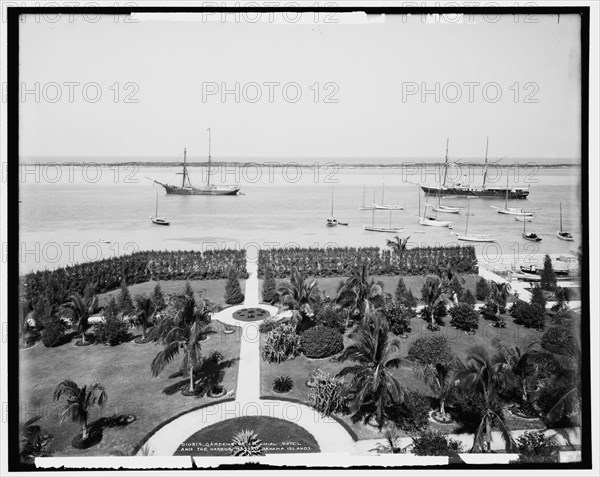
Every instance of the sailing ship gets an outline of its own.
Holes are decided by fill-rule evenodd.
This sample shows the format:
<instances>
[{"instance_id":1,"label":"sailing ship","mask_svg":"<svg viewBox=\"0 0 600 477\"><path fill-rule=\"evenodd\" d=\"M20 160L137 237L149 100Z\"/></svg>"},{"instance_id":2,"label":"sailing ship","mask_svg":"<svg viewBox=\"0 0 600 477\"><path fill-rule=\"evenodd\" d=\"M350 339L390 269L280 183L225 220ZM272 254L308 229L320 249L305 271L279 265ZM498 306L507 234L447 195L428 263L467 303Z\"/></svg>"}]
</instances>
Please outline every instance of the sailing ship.
<instances>
[{"instance_id":1,"label":"sailing ship","mask_svg":"<svg viewBox=\"0 0 600 477\"><path fill-rule=\"evenodd\" d=\"M458 240L472 242L494 242L497 240L491 236L481 235L468 235L468 230L470 211L469 203L468 205L466 219L466 223L465 230L464 234L453 233L457 238Z\"/></svg>"},{"instance_id":2,"label":"sailing ship","mask_svg":"<svg viewBox=\"0 0 600 477\"><path fill-rule=\"evenodd\" d=\"M534 215L533 212L525 212L524 208L520 208L508 207L509 196L508 177L508 170L507 172L507 180L505 198L505 204L504 208L500 208L496 206L490 206L495 209L496 209L498 213L508 215L518 216L525 217L531 217Z\"/></svg>"},{"instance_id":3,"label":"sailing ship","mask_svg":"<svg viewBox=\"0 0 600 477\"><path fill-rule=\"evenodd\" d=\"M375 226L374 219L375 214L375 210L373 208L372 217L372 226L364 225L364 229L368 231L381 232L392 233L396 233L400 232L404 229L400 227L392 227L392 210L390 210L390 218L389 227L385 227Z\"/></svg>"},{"instance_id":4,"label":"sailing ship","mask_svg":"<svg viewBox=\"0 0 600 477\"><path fill-rule=\"evenodd\" d=\"M181 185L173 185L167 184L151 179L156 183L164 187L167 194L188 195L238 195L240 188L238 185L216 185L210 183L211 169L211 131L208 127L208 151L207 174L207 181L206 186L200 187L193 187L191 183L187 169L186 149L184 149L184 154L183 169L181 173L177 173L183 175Z\"/></svg>"},{"instance_id":5,"label":"sailing ship","mask_svg":"<svg viewBox=\"0 0 600 477\"><path fill-rule=\"evenodd\" d=\"M373 203L374 208L380 210L403 210L405 206L401 205L397 205L385 204L384 200L385 182L383 182L382 191L382 195L381 204Z\"/></svg>"},{"instance_id":6,"label":"sailing ship","mask_svg":"<svg viewBox=\"0 0 600 477\"><path fill-rule=\"evenodd\" d=\"M543 239L536 234L532 232L527 233L526 230L526 225L527 221L523 220L523 228L522 237L526 240L535 242L539 242Z\"/></svg>"},{"instance_id":7,"label":"sailing ship","mask_svg":"<svg viewBox=\"0 0 600 477\"><path fill-rule=\"evenodd\" d=\"M455 184L451 187L445 187L448 164L448 148L449 138L447 142L445 165L444 182L440 187L432 187L425 185L421 185L421 189L428 195L434 195L441 191L444 196L460 196L470 198L492 198L501 197L508 193L511 199L526 199L530 192L528 188L514 188L510 190L500 188L486 187L486 180L488 164L488 153L489 137L486 144L486 151L483 178L483 183L481 188L472 188L468 186L464 186L459 183Z\"/></svg>"},{"instance_id":8,"label":"sailing ship","mask_svg":"<svg viewBox=\"0 0 600 477\"><path fill-rule=\"evenodd\" d=\"M366 189L364 185L363 187L363 201L361 206L359 203L358 209L361 210L373 210L376 208L374 204L368 205L366 205L365 200Z\"/></svg>"},{"instance_id":9,"label":"sailing ship","mask_svg":"<svg viewBox=\"0 0 600 477\"><path fill-rule=\"evenodd\" d=\"M170 225L170 221L165 217L159 217L158 214L158 192L156 195L156 201L155 216L153 217L151 216L150 218L152 222L153 223L159 225L167 226Z\"/></svg>"},{"instance_id":10,"label":"sailing ship","mask_svg":"<svg viewBox=\"0 0 600 477\"><path fill-rule=\"evenodd\" d=\"M567 241L574 241L574 238L571 233L563 230L562 208L562 201L560 204L560 229L557 233L557 237L562 240Z\"/></svg>"}]
</instances>

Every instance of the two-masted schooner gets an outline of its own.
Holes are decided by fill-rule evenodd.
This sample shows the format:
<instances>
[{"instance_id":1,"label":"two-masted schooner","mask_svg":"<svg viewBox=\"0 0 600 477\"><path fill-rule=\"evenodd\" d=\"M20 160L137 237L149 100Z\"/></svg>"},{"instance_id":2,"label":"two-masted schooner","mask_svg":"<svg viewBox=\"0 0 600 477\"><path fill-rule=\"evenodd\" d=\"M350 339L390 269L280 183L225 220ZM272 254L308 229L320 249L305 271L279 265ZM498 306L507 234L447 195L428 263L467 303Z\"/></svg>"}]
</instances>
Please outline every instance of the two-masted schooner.
<instances>
[{"instance_id":1,"label":"two-masted schooner","mask_svg":"<svg viewBox=\"0 0 600 477\"><path fill-rule=\"evenodd\" d=\"M207 174L207 182L205 186L199 187L193 187L191 183L187 169L186 149L184 149L184 154L183 169L181 173L177 173L183 175L181 185L175 185L167 184L151 179L156 183L164 187L167 194L186 195L237 195L241 188L237 185L219 185L211 184L210 180L211 176L211 131L208 127L208 151Z\"/></svg>"}]
</instances>

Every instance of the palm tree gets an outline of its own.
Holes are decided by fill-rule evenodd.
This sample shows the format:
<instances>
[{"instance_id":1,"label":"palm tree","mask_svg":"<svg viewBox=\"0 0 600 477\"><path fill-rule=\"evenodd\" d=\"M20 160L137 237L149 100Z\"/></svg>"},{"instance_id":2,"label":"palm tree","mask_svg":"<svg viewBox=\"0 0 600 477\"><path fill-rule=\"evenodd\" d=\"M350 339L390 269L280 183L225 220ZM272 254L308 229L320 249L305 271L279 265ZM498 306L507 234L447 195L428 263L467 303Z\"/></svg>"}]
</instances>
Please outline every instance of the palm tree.
<instances>
[{"instance_id":1,"label":"palm tree","mask_svg":"<svg viewBox=\"0 0 600 477\"><path fill-rule=\"evenodd\" d=\"M471 348L467 358L459 361L456 377L460 382L463 392L474 392L483 398L484 404L481 422L476 432L471 452L481 451L486 452L491 452L491 430L494 425L498 427L505 442L507 450L514 448L514 441L509 430L506 426L502 416L497 414L492 408L492 404L498 393L510 385L512 376L509 366L500 354L491 355L486 347L478 345Z\"/></svg>"},{"instance_id":2,"label":"palm tree","mask_svg":"<svg viewBox=\"0 0 600 477\"><path fill-rule=\"evenodd\" d=\"M436 312L439 306L448 302L447 289L448 285L445 280L443 280L436 276L432 275L426 277L426 280L421 289L421 297L425 304L425 316L429 316L431 320L430 326L432 330L436 329L436 325L435 321L436 317Z\"/></svg>"},{"instance_id":3,"label":"palm tree","mask_svg":"<svg viewBox=\"0 0 600 477\"><path fill-rule=\"evenodd\" d=\"M297 311L304 316L312 316L312 306L317 299L319 293L316 279L309 280L304 272L294 268L291 274L290 281L281 284L277 291L283 299L283 302L289 306L293 310Z\"/></svg>"},{"instance_id":4,"label":"palm tree","mask_svg":"<svg viewBox=\"0 0 600 477\"><path fill-rule=\"evenodd\" d=\"M357 315L364 316L372 313L378 307L384 303L383 292L383 284L370 277L368 266L364 263L352 269L350 276L338 291L336 302L351 312L347 316L347 328L350 315Z\"/></svg>"},{"instance_id":5,"label":"palm tree","mask_svg":"<svg viewBox=\"0 0 600 477\"><path fill-rule=\"evenodd\" d=\"M358 420L362 417L367 424L374 417L380 430L385 423L386 412L389 407L404 402L405 389L391 371L399 367L402 359L399 355L400 343L398 339L390 340L388 322L379 314L375 314L369 319L363 321L355 333L351 335L353 343L346 348L340 357L340 361L350 360L356 363L342 369L337 376L342 377L348 375L353 375L349 386L354 396L353 405L355 413L353 419Z\"/></svg>"},{"instance_id":6,"label":"palm tree","mask_svg":"<svg viewBox=\"0 0 600 477\"><path fill-rule=\"evenodd\" d=\"M86 343L85 333L89 327L89 318L96 310L98 306L98 299L96 295L86 293L86 295L82 297L79 293L75 292L69 296L69 301L62 305L64 308L70 311L71 319L82 339L82 343Z\"/></svg>"},{"instance_id":7,"label":"palm tree","mask_svg":"<svg viewBox=\"0 0 600 477\"><path fill-rule=\"evenodd\" d=\"M456 381L454 368L448 364L438 363L434 366L428 364L423 370L421 376L435 394L436 394L440 404L439 413L442 418L446 418L445 407L445 402L450 392Z\"/></svg>"},{"instance_id":8,"label":"palm tree","mask_svg":"<svg viewBox=\"0 0 600 477\"><path fill-rule=\"evenodd\" d=\"M242 430L235 435L232 440L232 455L237 456L260 456L265 455L262 442L254 431L250 430Z\"/></svg>"},{"instance_id":9,"label":"palm tree","mask_svg":"<svg viewBox=\"0 0 600 477\"><path fill-rule=\"evenodd\" d=\"M146 340L146 333L148 326L152 323L156 311L156 307L153 300L149 296L140 294L135 296L135 300L134 301L136 310L134 323L142 328L142 341Z\"/></svg>"},{"instance_id":10,"label":"palm tree","mask_svg":"<svg viewBox=\"0 0 600 477\"><path fill-rule=\"evenodd\" d=\"M157 341L161 341L164 345L164 349L158 353L151 363L151 369L153 377L158 376L171 361L182 351L184 355L180 369L187 369L189 373L189 392L194 393L194 369L201 360L201 342L208 332L209 326L205 324L210 318L210 313L206 306L206 302L203 299L197 307L194 298L186 295L180 308L176 313L166 317L158 323L151 333L152 338Z\"/></svg>"},{"instance_id":11,"label":"palm tree","mask_svg":"<svg viewBox=\"0 0 600 477\"><path fill-rule=\"evenodd\" d=\"M524 350L517 346L509 347L498 339L494 339L492 343L498 352L501 358L509 367L517 382L520 389L522 402L525 403L530 401L529 396L528 384L533 379L537 379L539 366L542 362L546 362L546 358L547 352L540 350L538 341L532 341Z\"/></svg>"},{"instance_id":12,"label":"palm tree","mask_svg":"<svg viewBox=\"0 0 600 477\"><path fill-rule=\"evenodd\" d=\"M393 240L387 239L386 245L391 248L398 257L401 266L403 254L407 247L408 240L411 238L408 236L402 240L399 236L395 236Z\"/></svg>"},{"instance_id":13,"label":"palm tree","mask_svg":"<svg viewBox=\"0 0 600 477\"><path fill-rule=\"evenodd\" d=\"M84 386L81 388L74 382L70 380L65 380L57 385L53 397L54 401L59 401L63 395L66 399L60 423L69 416L72 422L78 422L82 424L82 441L87 440L89 432L88 429L88 419L90 410L94 405L103 406L108 398L104 387L99 384L94 384L90 386Z\"/></svg>"}]
</instances>

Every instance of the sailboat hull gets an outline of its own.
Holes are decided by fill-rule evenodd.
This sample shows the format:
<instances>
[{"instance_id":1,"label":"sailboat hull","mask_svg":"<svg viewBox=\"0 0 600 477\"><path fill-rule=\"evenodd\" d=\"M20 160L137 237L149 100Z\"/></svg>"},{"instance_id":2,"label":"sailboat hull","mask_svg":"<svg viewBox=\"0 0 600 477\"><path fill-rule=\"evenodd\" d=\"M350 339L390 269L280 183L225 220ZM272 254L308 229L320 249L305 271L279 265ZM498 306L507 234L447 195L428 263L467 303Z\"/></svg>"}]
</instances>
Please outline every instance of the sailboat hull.
<instances>
[{"instance_id":1,"label":"sailboat hull","mask_svg":"<svg viewBox=\"0 0 600 477\"><path fill-rule=\"evenodd\" d=\"M567 241L574 241L574 239L572 235L571 234L565 235L566 234L565 232L557 231L557 237L562 240Z\"/></svg>"},{"instance_id":2,"label":"sailboat hull","mask_svg":"<svg viewBox=\"0 0 600 477\"><path fill-rule=\"evenodd\" d=\"M419 224L424 226L441 227L447 227L452 228L452 223L447 221L439 221L435 219L419 219Z\"/></svg>"},{"instance_id":3,"label":"sailboat hull","mask_svg":"<svg viewBox=\"0 0 600 477\"><path fill-rule=\"evenodd\" d=\"M374 203L373 208L377 210L404 210L404 206L400 205L393 205L375 204Z\"/></svg>"},{"instance_id":4,"label":"sailboat hull","mask_svg":"<svg viewBox=\"0 0 600 477\"><path fill-rule=\"evenodd\" d=\"M463 235L455 233L453 233L457 238L458 240L470 242L495 242L496 240L495 238L491 237L482 236L470 235Z\"/></svg>"},{"instance_id":5,"label":"sailboat hull","mask_svg":"<svg viewBox=\"0 0 600 477\"><path fill-rule=\"evenodd\" d=\"M493 206L490 206L495 209L496 209L499 214L518 216L525 217L532 217L534 214L531 212L523 212L522 210L514 208L501 208Z\"/></svg>"},{"instance_id":6,"label":"sailboat hull","mask_svg":"<svg viewBox=\"0 0 600 477\"><path fill-rule=\"evenodd\" d=\"M183 187L166 184L154 181L163 186L167 194L180 195L210 195L214 196L233 195L238 195L240 188L239 186L213 186L201 188L193 187Z\"/></svg>"},{"instance_id":7,"label":"sailboat hull","mask_svg":"<svg viewBox=\"0 0 600 477\"><path fill-rule=\"evenodd\" d=\"M364 225L364 230L377 232L392 233L396 233L400 232L404 229L402 228L394 228L380 227Z\"/></svg>"}]
</instances>

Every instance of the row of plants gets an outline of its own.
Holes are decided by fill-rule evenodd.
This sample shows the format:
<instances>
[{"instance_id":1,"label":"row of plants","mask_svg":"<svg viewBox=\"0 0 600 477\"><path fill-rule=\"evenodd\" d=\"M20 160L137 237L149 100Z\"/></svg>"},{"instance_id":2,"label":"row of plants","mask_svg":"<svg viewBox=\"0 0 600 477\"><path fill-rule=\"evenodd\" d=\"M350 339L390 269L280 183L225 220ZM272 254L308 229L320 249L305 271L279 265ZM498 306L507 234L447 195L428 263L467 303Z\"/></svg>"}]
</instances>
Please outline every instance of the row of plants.
<instances>
[{"instance_id":1,"label":"row of plants","mask_svg":"<svg viewBox=\"0 0 600 477\"><path fill-rule=\"evenodd\" d=\"M23 298L30 311L41 295L52 305L58 305L65 302L69 294L76 293L83 294L88 283L92 282L96 284L97 292L102 293L118 288L122 282L134 284L155 280L189 280L222 279L228 278L231 270L235 270L239 278L247 278L245 250L209 250L204 252L188 251L147 251L59 268L52 270L46 270L29 273L22 277L21 282Z\"/></svg>"},{"instance_id":2,"label":"row of plants","mask_svg":"<svg viewBox=\"0 0 600 477\"><path fill-rule=\"evenodd\" d=\"M259 277L264 278L271 274L277 278L289 278L295 268L317 277L348 276L353 268L365 263L373 275L423 275L437 272L441 263L463 274L477 273L478 269L474 246L449 246L406 248L407 241L398 237L393 241L389 241L390 250L382 250L378 247L369 247L359 248L349 247L327 248L293 248L261 250L259 254L258 271Z\"/></svg>"},{"instance_id":3,"label":"row of plants","mask_svg":"<svg viewBox=\"0 0 600 477\"><path fill-rule=\"evenodd\" d=\"M51 303L45 295L40 295L34 304L31 314L25 302L21 302L19 319L21 347L33 346L40 338L47 347L58 346L68 341L71 335L68 330L72 330L81 337L81 344L86 344L86 335L92 327L89 320L92 315L102 312L102 320L93 326L93 337L95 341L115 345L128 341L132 338L131 327L138 327L143 335L137 341L146 342L146 331L165 308L173 307L179 298L177 294L165 296L158 281L150 295L142 294L132 296L127 285L123 280L118 295L112 295L102 310L100 309L97 294L97 284L89 283L82 294L75 292L70 294L65 302L58 305ZM225 302L231 304L241 303L244 299L236 270L231 268L225 288ZM185 286L184 295L194 294L188 281ZM205 299L207 309L214 310L218 308Z\"/></svg>"}]
</instances>

